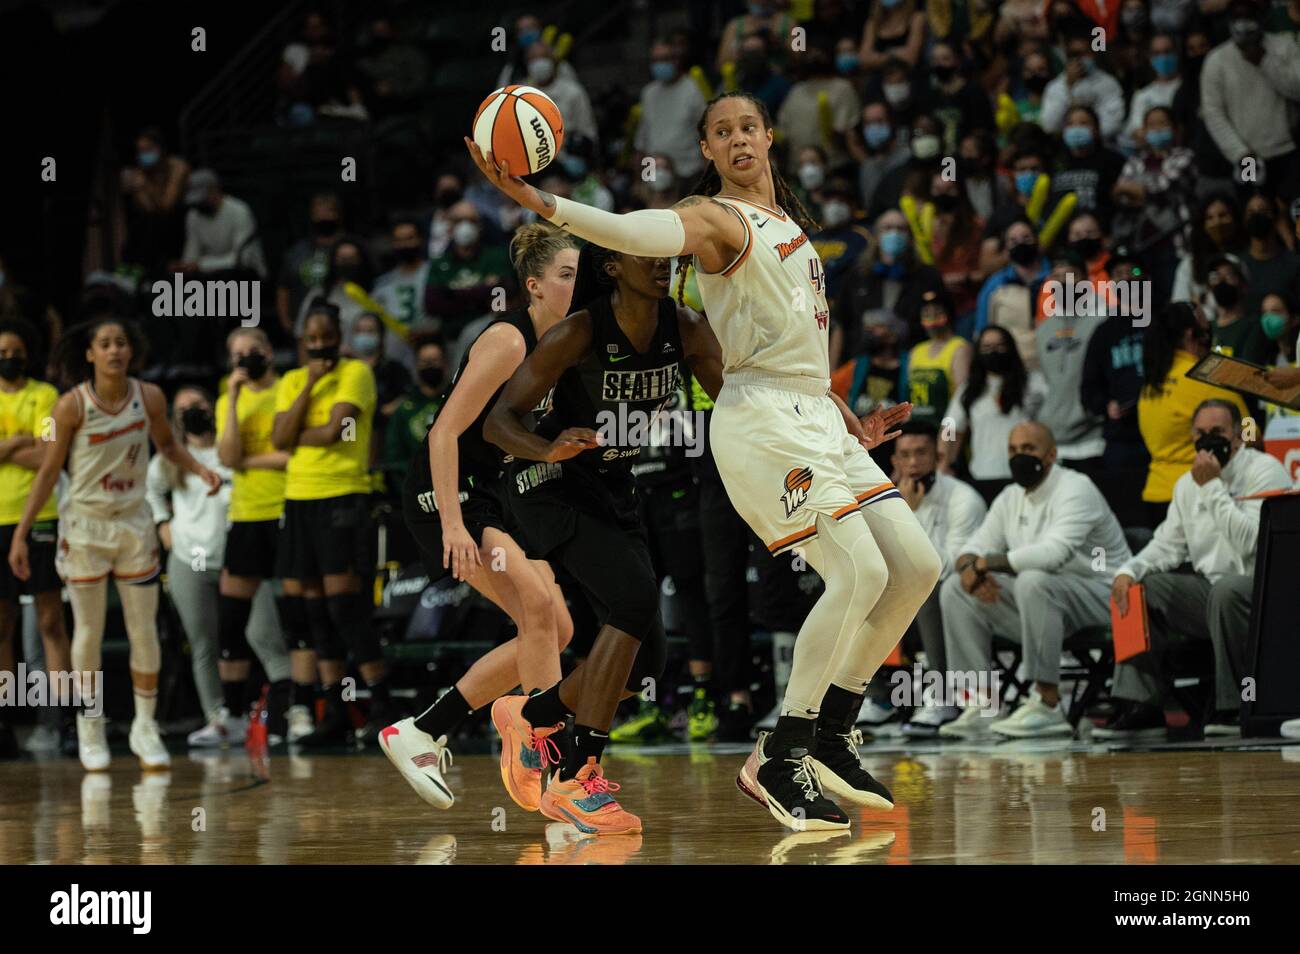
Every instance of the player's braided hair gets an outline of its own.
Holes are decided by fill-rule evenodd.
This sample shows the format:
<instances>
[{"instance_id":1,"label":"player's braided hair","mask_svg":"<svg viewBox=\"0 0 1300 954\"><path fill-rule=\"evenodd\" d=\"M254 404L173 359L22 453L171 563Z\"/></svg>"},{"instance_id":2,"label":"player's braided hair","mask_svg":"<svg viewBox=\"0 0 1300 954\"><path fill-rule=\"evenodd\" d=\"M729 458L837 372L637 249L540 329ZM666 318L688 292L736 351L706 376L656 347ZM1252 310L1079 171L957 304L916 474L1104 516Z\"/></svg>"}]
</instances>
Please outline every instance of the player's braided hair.
<instances>
[{"instance_id":1,"label":"player's braided hair","mask_svg":"<svg viewBox=\"0 0 1300 954\"><path fill-rule=\"evenodd\" d=\"M769 158L769 162L777 205L788 212L806 233L820 229L819 225L781 175L775 162ZM721 93L708 102L697 124L697 133L700 140L706 139L707 120L712 107L726 98L744 98L755 106L765 129L773 128L770 115L764 103L750 94L738 90ZM687 195L713 196L722 190L722 179L714 163L710 162L697 182ZM685 278L690 264L690 257L680 257L677 266L677 281L676 298L679 303L684 303Z\"/></svg>"}]
</instances>

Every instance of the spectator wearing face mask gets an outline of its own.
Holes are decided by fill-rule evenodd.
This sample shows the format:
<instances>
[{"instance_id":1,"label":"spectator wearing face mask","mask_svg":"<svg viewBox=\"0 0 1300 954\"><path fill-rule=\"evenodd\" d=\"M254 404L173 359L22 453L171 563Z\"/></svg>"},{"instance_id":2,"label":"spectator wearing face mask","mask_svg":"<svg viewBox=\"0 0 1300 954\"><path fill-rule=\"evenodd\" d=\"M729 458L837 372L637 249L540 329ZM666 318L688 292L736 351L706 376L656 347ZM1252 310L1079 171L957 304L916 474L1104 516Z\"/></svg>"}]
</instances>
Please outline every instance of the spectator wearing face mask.
<instances>
[{"instance_id":1,"label":"spectator wearing face mask","mask_svg":"<svg viewBox=\"0 0 1300 954\"><path fill-rule=\"evenodd\" d=\"M377 429L382 432L383 424L405 397L411 385L411 374L403 364L385 357L384 343L387 331L380 317L372 312L364 312L355 322L350 341L344 350L346 356L357 358L371 369L375 381L377 397L376 420ZM382 446L382 438L376 441Z\"/></svg>"},{"instance_id":2,"label":"spectator wearing face mask","mask_svg":"<svg viewBox=\"0 0 1300 954\"><path fill-rule=\"evenodd\" d=\"M578 139L571 144L567 142L558 157L558 170L562 172L569 186L566 197L611 213L615 207L614 196L602 181L595 164L596 146L591 140ZM674 194L678 184L672 163L664 154L652 156L655 183L664 186L670 194Z\"/></svg>"},{"instance_id":3,"label":"spectator wearing face mask","mask_svg":"<svg viewBox=\"0 0 1300 954\"><path fill-rule=\"evenodd\" d=\"M851 36L843 36L834 41L834 56L833 63L837 74L841 76L853 84L855 91L860 95L864 92L865 85L858 55L858 42Z\"/></svg>"},{"instance_id":4,"label":"spectator wearing face mask","mask_svg":"<svg viewBox=\"0 0 1300 954\"><path fill-rule=\"evenodd\" d=\"M938 470L940 451L939 431L933 426L909 420L899 427L900 435L893 443L893 480L943 561L939 582L917 614L914 627L926 656L928 672L945 673L947 669L944 634L940 605L941 584L953 573L953 561L960 555L987 512L986 503L970 485ZM940 726L958 717L960 711L939 699L924 697L902 730L909 737L933 737Z\"/></svg>"},{"instance_id":5,"label":"spectator wearing face mask","mask_svg":"<svg viewBox=\"0 0 1300 954\"><path fill-rule=\"evenodd\" d=\"M1192 416L1190 441L1184 436L1192 466L1177 478L1166 517L1157 527L1150 543L1116 570L1111 594L1121 612L1128 612L1132 584L1142 582L1151 632L1151 653L1160 657L1175 637L1211 641L1215 651L1215 686L1205 721L1206 736L1240 736L1241 679L1249 672L1246 658L1262 500L1248 498L1261 492L1291 489L1286 469L1275 457L1244 446L1239 404L1213 398L1200 401ZM1095 737L1109 739L1159 738L1165 733L1162 686L1133 661L1116 664L1111 696L1126 703ZM1176 572L1180 566L1191 562L1193 573Z\"/></svg>"},{"instance_id":6,"label":"spectator wearing face mask","mask_svg":"<svg viewBox=\"0 0 1300 954\"><path fill-rule=\"evenodd\" d=\"M1090 106L1098 120L1100 139L1111 140L1121 132L1125 111L1123 90L1118 81L1099 67L1093 51L1090 28L1076 22L1068 28L1065 49L1067 59L1065 71L1048 83L1044 91L1040 123L1043 129L1051 133L1060 133L1066 124L1067 113L1074 104Z\"/></svg>"},{"instance_id":7,"label":"spectator wearing face mask","mask_svg":"<svg viewBox=\"0 0 1300 954\"><path fill-rule=\"evenodd\" d=\"M1061 167L1052 176L1051 197L1053 203L1060 202L1067 193L1075 193L1078 208L1090 211L1108 211L1110 197L1124 165L1124 157L1102 144L1096 115L1090 107L1075 105L1068 110L1061 136L1065 149Z\"/></svg>"},{"instance_id":8,"label":"spectator wearing face mask","mask_svg":"<svg viewBox=\"0 0 1300 954\"><path fill-rule=\"evenodd\" d=\"M1219 150L1232 166L1237 182L1271 182L1288 200L1300 193L1300 155L1291 131L1290 112L1300 95L1300 50L1295 41L1282 35L1263 33L1261 7L1250 0L1233 0L1228 11L1231 40L1214 48L1206 58L1201 75L1201 105L1206 125ZM1263 168L1264 175L1242 180L1243 160L1250 158Z\"/></svg>"},{"instance_id":9,"label":"spectator wearing face mask","mask_svg":"<svg viewBox=\"0 0 1300 954\"><path fill-rule=\"evenodd\" d=\"M683 182L679 177L670 159L663 154L645 157L637 167L638 174L634 181L631 196L634 208L669 209L682 197L682 192L692 186L692 181Z\"/></svg>"},{"instance_id":10,"label":"spectator wearing face mask","mask_svg":"<svg viewBox=\"0 0 1300 954\"><path fill-rule=\"evenodd\" d=\"M580 137L595 141L599 138L595 117L587 91L575 73L560 72L552 48L544 42L539 40L530 45L525 52L528 82L551 98L557 106L564 121L565 138Z\"/></svg>"},{"instance_id":11,"label":"spectator wearing face mask","mask_svg":"<svg viewBox=\"0 0 1300 954\"><path fill-rule=\"evenodd\" d=\"M1008 226L1002 238L1010 263L989 276L982 286L977 300L974 329L977 333L993 323L1006 328L1016 340L1018 350L1027 367L1037 370L1038 356L1034 338L1034 294L1048 273L1049 265L1041 250L1035 233L1028 221L1021 219Z\"/></svg>"},{"instance_id":12,"label":"spectator wearing face mask","mask_svg":"<svg viewBox=\"0 0 1300 954\"><path fill-rule=\"evenodd\" d=\"M390 233L390 253L395 267L381 275L375 282L371 297L385 309L391 317L408 330L430 324L432 319L425 311L426 290L431 263L425 256L425 241L416 222L410 219L395 222ZM398 334L389 334L386 339L386 357L399 361L409 368L413 366L413 356L410 346Z\"/></svg>"},{"instance_id":13,"label":"spectator wearing face mask","mask_svg":"<svg viewBox=\"0 0 1300 954\"><path fill-rule=\"evenodd\" d=\"M895 167L889 171L877 187L869 213L875 218L888 209L899 207L903 196L910 195L919 202L928 198L928 186L932 176L940 170L943 157L939 124L931 117L923 114L917 116L912 128L909 141L910 154L906 163Z\"/></svg>"},{"instance_id":14,"label":"spectator wearing face mask","mask_svg":"<svg viewBox=\"0 0 1300 954\"><path fill-rule=\"evenodd\" d=\"M1282 243L1278 229L1276 200L1267 191L1258 191L1249 198L1245 206L1245 228L1249 241L1241 261L1249 277L1249 287L1245 305L1246 312L1251 315L1259 314L1261 301L1267 294L1288 292L1293 288L1300 269L1300 257Z\"/></svg>"},{"instance_id":15,"label":"spectator wearing face mask","mask_svg":"<svg viewBox=\"0 0 1300 954\"><path fill-rule=\"evenodd\" d=\"M704 160L700 150L696 126L705 106L705 100L696 83L685 70L679 50L665 40L659 40L651 49L651 81L642 88L640 99L642 112L635 139L635 148L644 155L661 154L668 156L675 172L686 178L696 177L703 168Z\"/></svg>"},{"instance_id":16,"label":"spectator wearing face mask","mask_svg":"<svg viewBox=\"0 0 1300 954\"><path fill-rule=\"evenodd\" d=\"M921 297L919 320L926 338L913 346L908 356L903 393L913 407L910 420L939 427L952 396L967 380L972 357L970 342L954 333L954 309L945 294L939 291L925 291Z\"/></svg>"},{"instance_id":17,"label":"spectator wearing face mask","mask_svg":"<svg viewBox=\"0 0 1300 954\"><path fill-rule=\"evenodd\" d=\"M311 197L309 209L309 235L292 244L283 257L276 290L276 309L281 328L288 334L293 334L295 316L299 313L308 292L323 285L329 269L330 251L343 233L343 215L341 199L334 193L319 193Z\"/></svg>"},{"instance_id":18,"label":"spectator wearing face mask","mask_svg":"<svg viewBox=\"0 0 1300 954\"><path fill-rule=\"evenodd\" d=\"M994 30L994 40L999 46L1019 41L1032 40L1042 42L1048 40L1050 33L1043 3L1038 0L1006 0L998 8L998 20Z\"/></svg>"},{"instance_id":19,"label":"spectator wearing face mask","mask_svg":"<svg viewBox=\"0 0 1300 954\"><path fill-rule=\"evenodd\" d=\"M1055 438L1048 426L1026 421L1012 429L1006 448L1014 483L1003 489L953 565L955 572L941 585L940 598L948 664L954 672L977 672L990 668L993 636L999 634L1021 644L1025 677L1035 685L1014 714L993 721L983 709L999 704L995 698L970 699L961 717L939 730L943 736L970 739L993 733L1014 739L1073 735L1073 729L1062 710L1059 690L1061 653L1065 638L1084 627L1108 625L1110 574L1097 569L1096 553L1105 553L1110 566L1132 556L1119 524L1092 479L1059 464Z\"/></svg>"},{"instance_id":20,"label":"spectator wearing face mask","mask_svg":"<svg viewBox=\"0 0 1300 954\"><path fill-rule=\"evenodd\" d=\"M889 108L882 100L872 100L863 106L858 140L850 139L850 151L854 153L858 162L858 188L864 205L869 208L873 206L876 189L891 171L905 164L910 156L910 150L906 141L892 123Z\"/></svg>"},{"instance_id":21,"label":"spectator wearing face mask","mask_svg":"<svg viewBox=\"0 0 1300 954\"><path fill-rule=\"evenodd\" d=\"M968 81L969 66L963 64L957 50L951 43L938 42L931 45L928 55L930 81L927 89L921 96L919 109L937 120L940 128L941 149L946 156L955 154L961 137L976 129L994 129L995 123L989 98L977 84Z\"/></svg>"},{"instance_id":22,"label":"spectator wearing face mask","mask_svg":"<svg viewBox=\"0 0 1300 954\"><path fill-rule=\"evenodd\" d=\"M1170 109L1153 105L1138 130L1139 152L1127 160L1112 191L1117 207L1112 226L1113 242L1142 246L1155 291L1160 298L1167 299L1172 289L1179 259L1186 251L1185 230L1180 224L1192 220L1192 209L1197 177L1194 152L1179 143L1180 137Z\"/></svg>"},{"instance_id":23,"label":"spectator wearing face mask","mask_svg":"<svg viewBox=\"0 0 1300 954\"><path fill-rule=\"evenodd\" d=\"M491 311L493 290L509 281L511 270L505 249L499 245L486 243L483 239L480 213L470 202L462 201L448 210L452 225L452 243L444 254L431 262L425 305L426 312L440 320L442 332L449 340L458 335L468 321Z\"/></svg>"},{"instance_id":24,"label":"spectator wearing face mask","mask_svg":"<svg viewBox=\"0 0 1300 954\"><path fill-rule=\"evenodd\" d=\"M1009 200L997 206L984 226L980 256L980 268L988 275L1009 264L1004 238L1005 231L1013 223L1022 219L1029 221L1031 225L1042 221L1049 211L1045 202L1040 202L1035 198L1042 193L1038 182L1045 180L1046 195L1050 196L1050 177L1047 164L1047 146L1031 133L1012 146L1012 151ZM1038 127L1017 127L1025 132Z\"/></svg>"},{"instance_id":25,"label":"spectator wearing face mask","mask_svg":"<svg viewBox=\"0 0 1300 954\"><path fill-rule=\"evenodd\" d=\"M1113 40L1108 46L1107 54L1110 67L1126 90L1131 90L1135 87L1137 78L1146 73L1146 64L1152 28L1146 0L1121 0L1118 34L1108 34Z\"/></svg>"},{"instance_id":26,"label":"spectator wearing face mask","mask_svg":"<svg viewBox=\"0 0 1300 954\"><path fill-rule=\"evenodd\" d=\"M530 47L541 40L543 31L540 19L535 14L523 14L516 19L514 27L514 41L511 47L511 59L502 69L497 80L497 87L531 82L527 62L527 52ZM560 61L556 66L556 75L577 81L577 75L572 65L566 61Z\"/></svg>"},{"instance_id":27,"label":"spectator wearing face mask","mask_svg":"<svg viewBox=\"0 0 1300 954\"><path fill-rule=\"evenodd\" d=\"M1182 82L1172 104L1175 121L1184 133L1184 143L1195 153L1198 178L1203 182L1215 180L1213 188L1226 188L1231 183L1234 169L1220 151L1205 123L1201 106L1201 76L1205 59L1214 44L1209 26L1193 25L1182 34L1180 42Z\"/></svg>"},{"instance_id":28,"label":"spectator wearing face mask","mask_svg":"<svg viewBox=\"0 0 1300 954\"><path fill-rule=\"evenodd\" d=\"M1250 291L1246 273L1239 259L1234 256L1225 256L1212 263L1207 281L1209 294L1216 306L1212 330L1212 350L1262 364L1268 357L1268 343L1259 324L1258 313L1248 310Z\"/></svg>"},{"instance_id":29,"label":"spectator wearing face mask","mask_svg":"<svg viewBox=\"0 0 1300 954\"><path fill-rule=\"evenodd\" d=\"M1190 249L1181 257L1175 272L1171 301L1203 301L1207 290L1206 281L1212 261L1224 255L1231 254L1240 256L1246 248L1246 238L1239 207L1232 195L1225 193L1213 193L1204 199L1192 219ZM1214 311L1213 301L1203 302L1209 313Z\"/></svg>"},{"instance_id":30,"label":"spectator wearing face mask","mask_svg":"<svg viewBox=\"0 0 1300 954\"><path fill-rule=\"evenodd\" d=\"M1148 46L1148 63L1154 76L1151 82L1135 91L1132 97L1124 130L1123 143L1130 148L1135 147L1149 110L1157 106L1171 108L1182 82L1176 37L1168 34L1158 33L1151 37Z\"/></svg>"},{"instance_id":31,"label":"spectator wearing face mask","mask_svg":"<svg viewBox=\"0 0 1300 954\"><path fill-rule=\"evenodd\" d=\"M184 198L185 203L189 208L185 221L185 242L181 261L172 264L173 271L213 274L221 272L248 271L263 279L266 274L266 265L258 235L258 226L251 209L244 201L224 193L217 174L209 169L198 169L190 174Z\"/></svg>"},{"instance_id":32,"label":"spectator wearing face mask","mask_svg":"<svg viewBox=\"0 0 1300 954\"><path fill-rule=\"evenodd\" d=\"M447 359L445 347L440 337L430 334L419 334L413 338L411 345L415 360L415 377L392 412L385 429L382 460L388 488L399 488L403 486L408 469L442 403L447 379Z\"/></svg>"},{"instance_id":33,"label":"spectator wearing face mask","mask_svg":"<svg viewBox=\"0 0 1300 954\"><path fill-rule=\"evenodd\" d=\"M1046 51L1037 45L1033 45L1021 60L1019 83L1012 95L1020 120L1024 122L1036 123L1040 121L1045 90L1052 78L1052 69L1051 60Z\"/></svg>"},{"instance_id":34,"label":"spectator wearing face mask","mask_svg":"<svg viewBox=\"0 0 1300 954\"><path fill-rule=\"evenodd\" d=\"M904 351L903 344L907 331L905 323L884 310L873 310L863 314L857 321L860 332L857 338L857 347L846 361L837 367L831 378L831 389L861 418L877 408L886 408L904 401L902 388Z\"/></svg>"},{"instance_id":35,"label":"spectator wearing face mask","mask_svg":"<svg viewBox=\"0 0 1300 954\"><path fill-rule=\"evenodd\" d=\"M1163 521L1177 480L1192 464L1196 453L1187 440L1195 410L1207 398L1219 398L1235 404L1241 417L1247 413L1246 405L1237 394L1186 377L1187 371L1210 351L1211 329L1205 317L1195 305L1187 302L1175 302L1155 314L1145 333L1143 344L1143 387L1138 404L1138 422L1151 462L1141 499L1147 504L1148 524L1153 528Z\"/></svg>"},{"instance_id":36,"label":"spectator wearing face mask","mask_svg":"<svg viewBox=\"0 0 1300 954\"><path fill-rule=\"evenodd\" d=\"M823 189L819 220L822 228L808 236L821 259L826 275L826 295L828 300L834 300L839 293L845 277L871 243L871 232L858 218L853 190L846 180L837 178L829 181Z\"/></svg>"},{"instance_id":37,"label":"spectator wearing face mask","mask_svg":"<svg viewBox=\"0 0 1300 954\"><path fill-rule=\"evenodd\" d=\"M426 258L433 259L441 256L451 243L452 222L450 216L450 209L466 196L463 182L459 174L454 172L444 172L438 176L434 189L434 208L426 227L427 239Z\"/></svg>"},{"instance_id":38,"label":"spectator wearing face mask","mask_svg":"<svg viewBox=\"0 0 1300 954\"><path fill-rule=\"evenodd\" d=\"M770 42L765 32L756 32L745 36L741 42L737 71L738 86L741 90L754 96L766 106L769 115L777 115L793 84L781 73L773 69L769 54Z\"/></svg>"},{"instance_id":39,"label":"spectator wearing face mask","mask_svg":"<svg viewBox=\"0 0 1300 954\"><path fill-rule=\"evenodd\" d=\"M899 131L910 129L912 121L920 112L917 106L918 98L917 91L912 81L912 67L906 62L892 55L881 69L877 81L868 84L867 99L880 99L888 104L892 122Z\"/></svg>"},{"instance_id":40,"label":"spectator wearing face mask","mask_svg":"<svg viewBox=\"0 0 1300 954\"><path fill-rule=\"evenodd\" d=\"M826 150L816 145L808 145L800 148L796 153L796 182L792 184L793 190L815 218L820 215L820 205L823 197L822 190L830 173Z\"/></svg>"},{"instance_id":41,"label":"spectator wearing face mask","mask_svg":"<svg viewBox=\"0 0 1300 954\"><path fill-rule=\"evenodd\" d=\"M816 145L825 151L829 167L836 168L851 159L845 140L846 134L856 125L861 109L861 103L852 83L836 74L826 50L814 47L795 55L794 64L801 78L795 82L777 114L777 122L790 151ZM829 107L829 130L825 130L820 101L824 95Z\"/></svg>"},{"instance_id":42,"label":"spectator wearing face mask","mask_svg":"<svg viewBox=\"0 0 1300 954\"><path fill-rule=\"evenodd\" d=\"M1262 298L1260 324L1265 337L1276 343L1279 350L1273 371L1289 368L1290 374L1262 373L1273 386L1293 386L1287 383L1292 378L1300 378L1300 372L1295 372L1300 366L1300 350L1297 332L1300 328L1300 315L1292 293L1269 293ZM1300 412L1266 403L1271 421L1274 414L1297 416Z\"/></svg>"},{"instance_id":43,"label":"spectator wearing face mask","mask_svg":"<svg viewBox=\"0 0 1300 954\"><path fill-rule=\"evenodd\" d=\"M367 253L360 240L345 236L337 240L331 248L329 256L330 265L323 282L306 294L294 327L295 336L301 340L307 318L318 300L322 300L337 309L343 347L349 344L356 321L364 311L364 306L347 294L345 285L352 283L369 292L374 271Z\"/></svg>"},{"instance_id":44,"label":"spectator wearing face mask","mask_svg":"<svg viewBox=\"0 0 1300 954\"><path fill-rule=\"evenodd\" d=\"M719 73L724 71L725 64L736 62L746 41L753 35L761 35L772 40L767 51L769 65L775 70L780 71L787 61L790 34L796 24L790 15L774 0L748 0L745 12L732 18L724 27L716 55L715 68Z\"/></svg>"},{"instance_id":45,"label":"spectator wearing face mask","mask_svg":"<svg viewBox=\"0 0 1300 954\"><path fill-rule=\"evenodd\" d=\"M995 208L1012 204L1011 191L1005 179L996 174L996 145L991 132L987 130L975 130L962 138L958 152L959 182L964 185L964 191L975 215L983 227L994 213Z\"/></svg>"},{"instance_id":46,"label":"spectator wearing face mask","mask_svg":"<svg viewBox=\"0 0 1300 954\"><path fill-rule=\"evenodd\" d=\"M866 70L881 69L891 57L901 60L910 68L919 64L926 37L927 23L925 12L920 9L916 0L880 0L873 6L864 28L858 53L860 65Z\"/></svg>"},{"instance_id":47,"label":"spectator wearing face mask","mask_svg":"<svg viewBox=\"0 0 1300 954\"><path fill-rule=\"evenodd\" d=\"M167 263L174 260L181 248L184 236L184 212L182 200L190 169L184 159L169 153L160 130L152 127L141 131L136 140L136 162L122 170L121 187L125 202L126 235L121 250L123 262L142 267L148 275L163 271Z\"/></svg>"},{"instance_id":48,"label":"spectator wearing face mask","mask_svg":"<svg viewBox=\"0 0 1300 954\"><path fill-rule=\"evenodd\" d=\"M959 182L941 175L932 176L930 187L930 201L934 208L933 222L929 238L936 268L940 271L953 307L952 319L959 335L973 317L979 291L985 276L981 270L979 241L984 225L972 208Z\"/></svg>"},{"instance_id":49,"label":"spectator wearing face mask","mask_svg":"<svg viewBox=\"0 0 1300 954\"><path fill-rule=\"evenodd\" d=\"M882 214L876 221L871 245L844 276L839 294L833 299L829 349L832 368L837 368L841 359L856 355L862 350L863 321L866 317L882 314L901 319L903 330L899 342L900 348L922 337L919 318L921 296L925 291L942 288L942 278L937 270L918 261L912 249L910 230L903 214L895 208Z\"/></svg>"},{"instance_id":50,"label":"spectator wearing face mask","mask_svg":"<svg viewBox=\"0 0 1300 954\"><path fill-rule=\"evenodd\" d=\"M1066 231L1066 249L1075 256L1086 268L1085 275L1079 276L1095 283L1107 281L1110 277L1108 267L1110 257L1099 218L1096 214L1088 211L1079 211L1072 217Z\"/></svg>"},{"instance_id":51,"label":"spectator wearing face mask","mask_svg":"<svg viewBox=\"0 0 1300 954\"><path fill-rule=\"evenodd\" d=\"M978 335L967 381L957 388L944 416L944 426L951 425L954 439L941 445L940 469L947 473L967 473L985 501L991 501L1012 479L1005 447L1011 431L1019 422L1035 419L1047 394L1047 384L1039 372L1027 372L1010 332L994 324ZM969 461L964 461L964 453L969 447Z\"/></svg>"}]
</instances>

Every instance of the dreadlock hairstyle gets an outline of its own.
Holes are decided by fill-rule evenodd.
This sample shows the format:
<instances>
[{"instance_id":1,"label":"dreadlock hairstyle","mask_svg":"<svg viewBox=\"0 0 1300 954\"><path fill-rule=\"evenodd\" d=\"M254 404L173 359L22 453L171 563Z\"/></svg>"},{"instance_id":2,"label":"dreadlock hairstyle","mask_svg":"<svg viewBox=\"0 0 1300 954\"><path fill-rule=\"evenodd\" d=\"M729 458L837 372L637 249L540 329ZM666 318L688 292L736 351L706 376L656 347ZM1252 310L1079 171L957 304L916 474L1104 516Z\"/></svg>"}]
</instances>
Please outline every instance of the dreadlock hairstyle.
<instances>
[{"instance_id":1,"label":"dreadlock hairstyle","mask_svg":"<svg viewBox=\"0 0 1300 954\"><path fill-rule=\"evenodd\" d=\"M807 210L799 198L782 177L774 161L768 158L774 187L776 204L788 212L804 232L819 231L820 225ZM697 136L702 141L706 139L708 117L713 107L722 100L729 98L742 98L753 104L760 116L764 129L769 129L773 126L769 112L763 102L747 92L736 90L721 93L708 102L697 124ZM714 163L710 162L699 179L687 195L713 196L722 190L723 182ZM686 274L691 262L690 256L682 256L678 258L676 298L679 304L684 304Z\"/></svg>"},{"instance_id":2,"label":"dreadlock hairstyle","mask_svg":"<svg viewBox=\"0 0 1300 954\"><path fill-rule=\"evenodd\" d=\"M619 253L588 241L580 250L577 272L569 313L573 314L586 308L595 299L610 295L613 289L614 281L605 268L608 263L619 260L622 254Z\"/></svg>"}]
</instances>

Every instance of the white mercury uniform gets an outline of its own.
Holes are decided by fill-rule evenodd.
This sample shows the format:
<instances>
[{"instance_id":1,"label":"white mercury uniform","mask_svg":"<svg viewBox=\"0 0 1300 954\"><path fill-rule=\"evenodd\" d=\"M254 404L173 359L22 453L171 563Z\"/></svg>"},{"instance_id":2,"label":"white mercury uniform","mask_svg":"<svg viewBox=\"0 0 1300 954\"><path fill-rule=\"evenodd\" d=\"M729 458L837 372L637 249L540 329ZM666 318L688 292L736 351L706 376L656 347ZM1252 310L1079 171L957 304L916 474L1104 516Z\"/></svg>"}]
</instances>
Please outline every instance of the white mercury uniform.
<instances>
[{"instance_id":1,"label":"white mercury uniform","mask_svg":"<svg viewBox=\"0 0 1300 954\"><path fill-rule=\"evenodd\" d=\"M806 543L817 535L817 514L843 519L868 504L901 496L864 448L848 432L837 404L829 396L829 313L824 266L804 231L784 212L741 199L716 195L714 199L731 209L746 227L746 243L734 260L719 273L708 274L694 261L703 308L723 351L724 381L711 420L710 441L717 467L734 507L775 555Z\"/></svg>"},{"instance_id":2,"label":"white mercury uniform","mask_svg":"<svg viewBox=\"0 0 1300 954\"><path fill-rule=\"evenodd\" d=\"M56 568L68 584L93 584L112 574L118 581L139 583L149 581L159 571L159 553L156 532L145 494L149 451L149 423L140 382L128 378L128 397L118 413L112 413L98 400L89 381L72 389L79 405L81 425L72 439L69 455L69 485L61 507Z\"/></svg>"}]
</instances>

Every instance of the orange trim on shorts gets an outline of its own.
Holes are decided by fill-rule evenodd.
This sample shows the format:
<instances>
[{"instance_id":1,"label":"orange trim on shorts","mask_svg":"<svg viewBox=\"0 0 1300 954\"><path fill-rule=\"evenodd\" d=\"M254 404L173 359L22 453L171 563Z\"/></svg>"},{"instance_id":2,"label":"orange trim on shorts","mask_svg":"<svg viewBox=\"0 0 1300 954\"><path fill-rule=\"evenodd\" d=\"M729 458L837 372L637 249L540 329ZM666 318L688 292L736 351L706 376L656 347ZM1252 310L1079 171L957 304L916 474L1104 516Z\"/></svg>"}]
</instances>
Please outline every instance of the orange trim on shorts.
<instances>
[{"instance_id":1,"label":"orange trim on shorts","mask_svg":"<svg viewBox=\"0 0 1300 954\"><path fill-rule=\"evenodd\" d=\"M70 578L63 580L67 584L74 585L94 583L107 579L109 573L98 576L86 578Z\"/></svg>"},{"instance_id":2,"label":"orange trim on shorts","mask_svg":"<svg viewBox=\"0 0 1300 954\"><path fill-rule=\"evenodd\" d=\"M115 572L112 574L115 580L131 580L149 576L160 572L161 568L159 564L155 564L155 566L147 572L135 574L120 574Z\"/></svg>"},{"instance_id":3,"label":"orange trim on shorts","mask_svg":"<svg viewBox=\"0 0 1300 954\"><path fill-rule=\"evenodd\" d=\"M832 515L837 521L848 515L859 510L860 510L860 502L856 502L841 508Z\"/></svg>"},{"instance_id":4,"label":"orange trim on shorts","mask_svg":"<svg viewBox=\"0 0 1300 954\"><path fill-rule=\"evenodd\" d=\"M788 536L780 539L768 545L769 552L774 555L780 550L799 543L811 538L817 534L816 523L802 530Z\"/></svg>"},{"instance_id":5,"label":"orange trim on shorts","mask_svg":"<svg viewBox=\"0 0 1300 954\"><path fill-rule=\"evenodd\" d=\"M745 227L747 232L746 244L737 257L727 268L720 273L721 277L728 277L744 264L753 248L755 243L755 239L752 228L744 215L733 207L727 206L740 220Z\"/></svg>"},{"instance_id":6,"label":"orange trim on shorts","mask_svg":"<svg viewBox=\"0 0 1300 954\"><path fill-rule=\"evenodd\" d=\"M866 499L894 488L893 482L886 482L875 486L856 496L856 500L860 503Z\"/></svg>"}]
</instances>

